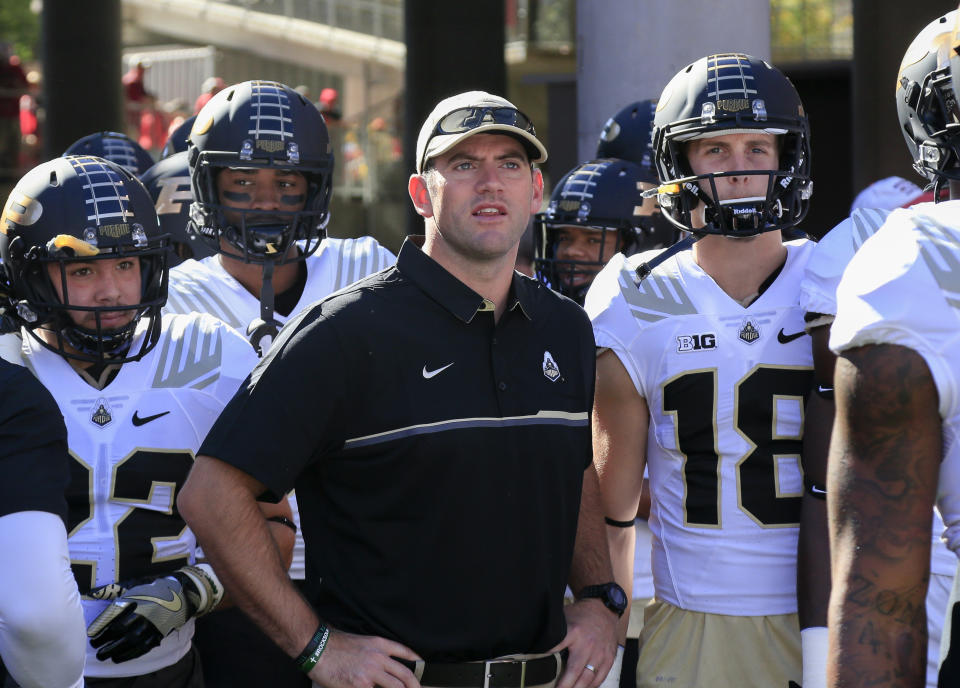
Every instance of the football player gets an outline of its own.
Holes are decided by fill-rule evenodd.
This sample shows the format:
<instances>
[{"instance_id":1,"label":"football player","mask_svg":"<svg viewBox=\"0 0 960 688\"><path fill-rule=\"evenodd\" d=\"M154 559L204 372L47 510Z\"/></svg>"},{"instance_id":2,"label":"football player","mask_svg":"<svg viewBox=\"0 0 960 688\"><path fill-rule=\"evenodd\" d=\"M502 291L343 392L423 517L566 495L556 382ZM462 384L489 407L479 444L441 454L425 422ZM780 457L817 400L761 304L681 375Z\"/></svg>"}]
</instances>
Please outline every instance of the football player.
<instances>
[{"instance_id":1,"label":"football player","mask_svg":"<svg viewBox=\"0 0 960 688\"><path fill-rule=\"evenodd\" d=\"M806 239L784 244L781 232L797 225L806 213L811 189L808 121L794 87L780 71L762 60L743 54L717 54L700 59L679 72L663 90L655 118L654 137L660 206L671 222L691 235L656 258L615 256L595 279L585 301L599 349L594 416L594 448L608 520L630 522L637 512L645 466L649 466L655 600L646 609L637 674L639 685L783 686L802 679L796 595L796 553L802 479L800 463L804 400L812 379L812 353L803 337L803 319L797 303L799 282L812 246ZM630 585L634 534L631 528L608 529L617 582Z\"/></svg>"},{"instance_id":2,"label":"football player","mask_svg":"<svg viewBox=\"0 0 960 688\"><path fill-rule=\"evenodd\" d=\"M638 166L626 160L601 159L580 164L567 173L555 187L546 210L536 215L534 220L535 272L540 281L581 304L592 281L601 268L619 251L628 255L652 240L645 200L653 205L653 199L643 199L641 184L642 172Z\"/></svg>"},{"instance_id":3,"label":"football player","mask_svg":"<svg viewBox=\"0 0 960 688\"><path fill-rule=\"evenodd\" d=\"M844 270L860 246L881 227L892 211L925 200L922 189L906 179L889 177L873 183L857 195L851 207L851 215L823 236L813 251L801 284L800 301L814 349L816 385L808 401L806 420L808 428L826 429L832 427L834 418L833 381L836 357L828 347L831 325L837 313L836 291ZM805 488L799 554L801 565L807 557L828 557L828 532L826 510L826 481L829 432L807 432L804 441L815 438L815 444L805 446L804 457ZM830 578L802 575L797 581L804 652L804 688L818 688L826 684L827 634L827 607L830 591ZM931 543L930 580L925 601L928 631L926 686L936 688L939 662L939 646L948 598L956 567L956 559L942 539L944 525L938 510L934 508ZM937 22L922 38L913 54L924 55L921 45L926 45L927 70L936 70L938 41L948 40L950 28ZM902 124L909 127L918 114L910 104L898 98ZM928 181L935 181L935 174L927 172Z\"/></svg>"},{"instance_id":4,"label":"football player","mask_svg":"<svg viewBox=\"0 0 960 688\"><path fill-rule=\"evenodd\" d=\"M112 131L103 131L84 136L72 143L62 155L84 155L100 157L111 161L123 167L135 175L141 175L154 164L154 160L146 150L135 141L125 134Z\"/></svg>"},{"instance_id":5,"label":"football player","mask_svg":"<svg viewBox=\"0 0 960 688\"><path fill-rule=\"evenodd\" d=\"M210 312L247 335L260 354L267 350L282 322L308 304L394 262L396 257L370 237L354 239L326 238L333 158L326 127L317 107L288 86L271 81L250 81L230 86L216 94L198 114L189 138L188 157L194 198L189 229L218 254L199 261L187 261L172 271L168 312Z\"/></svg>"},{"instance_id":6,"label":"football player","mask_svg":"<svg viewBox=\"0 0 960 688\"><path fill-rule=\"evenodd\" d=\"M395 262L395 256L371 237L344 239L326 237L333 161L326 125L316 106L287 85L269 81L246 81L219 91L199 112L189 136L187 155L194 199L188 229L191 236L216 254L182 263L172 270L167 311L180 313L196 311L211 313L249 336L251 344L262 356L269 348L280 326L305 306ZM271 652L278 663L268 679L277 684L279 671L287 671L289 681L300 681L304 677L289 668L287 658L237 611L229 612L234 619L212 617L201 625L201 647L210 683L218 671L227 684L250 678L253 669L236 662L237 647L233 629L242 625L258 643L262 639L266 646L242 654ZM303 540L298 530L290 577L301 582L306 577ZM298 529L299 515L294 497L290 499ZM224 675L236 671L236 678Z\"/></svg>"},{"instance_id":7,"label":"football player","mask_svg":"<svg viewBox=\"0 0 960 688\"><path fill-rule=\"evenodd\" d=\"M21 178L5 205L0 236L0 255L10 288L9 311L22 325L22 361L54 395L67 424L72 478L67 492L69 551L90 639L85 671L88 685L129 685L128 676L142 677L136 686L200 686L200 668L191 641L195 619L218 607L224 592L210 566L197 561L197 543L176 509L176 497L193 463L194 454L211 424L253 366L256 357L243 337L209 315L160 315L168 287L167 237L161 233L152 200L143 185L122 166L94 156L69 156L48 161ZM280 551L291 551L293 538L288 526L273 523ZM289 510L264 507L270 516L289 523Z\"/></svg>"},{"instance_id":8,"label":"football player","mask_svg":"<svg viewBox=\"0 0 960 688\"><path fill-rule=\"evenodd\" d=\"M960 545L960 447L957 443L960 417L956 393L960 370L955 341L960 324L957 295L960 285L960 159L960 110L957 103L957 10L928 23L907 49L898 74L896 100L900 123L916 170L933 183L935 199L942 187L949 186L951 200L892 211L874 235L866 239L849 262L836 292L836 317L830 329L829 347L838 355L834 377L836 416L828 463L827 493L834 570L829 615L830 640L828 685L879 684L920 685L931 680L927 654L928 614L939 613L925 605L931 578L931 510L937 500L944 521L946 545L956 553ZM945 629L940 655L945 656L936 686L959 685L957 637ZM960 615L956 605L946 610L947 626Z\"/></svg>"}]
</instances>

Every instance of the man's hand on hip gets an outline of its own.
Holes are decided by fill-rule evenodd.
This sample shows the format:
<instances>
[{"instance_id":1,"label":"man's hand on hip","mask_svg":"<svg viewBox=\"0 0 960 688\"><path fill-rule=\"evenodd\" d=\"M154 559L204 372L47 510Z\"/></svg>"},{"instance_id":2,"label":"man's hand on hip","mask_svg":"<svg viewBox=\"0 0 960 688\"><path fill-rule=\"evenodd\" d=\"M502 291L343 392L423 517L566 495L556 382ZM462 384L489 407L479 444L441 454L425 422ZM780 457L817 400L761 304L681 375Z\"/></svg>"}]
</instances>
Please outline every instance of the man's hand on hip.
<instances>
[{"instance_id":1,"label":"man's hand on hip","mask_svg":"<svg viewBox=\"0 0 960 688\"><path fill-rule=\"evenodd\" d=\"M314 682L327 688L369 688L376 685L385 688L419 688L419 684L412 672L392 657L415 661L422 659L417 654L402 644L379 637L358 635L331 630L326 649L309 675Z\"/></svg>"},{"instance_id":2,"label":"man's hand on hip","mask_svg":"<svg viewBox=\"0 0 960 688\"><path fill-rule=\"evenodd\" d=\"M555 652L567 648L569 652L566 668L556 688L596 688L602 683L613 664L617 648L617 615L606 607L599 599L592 598L579 601L564 607L567 624L567 633L563 641L550 651Z\"/></svg>"}]
</instances>

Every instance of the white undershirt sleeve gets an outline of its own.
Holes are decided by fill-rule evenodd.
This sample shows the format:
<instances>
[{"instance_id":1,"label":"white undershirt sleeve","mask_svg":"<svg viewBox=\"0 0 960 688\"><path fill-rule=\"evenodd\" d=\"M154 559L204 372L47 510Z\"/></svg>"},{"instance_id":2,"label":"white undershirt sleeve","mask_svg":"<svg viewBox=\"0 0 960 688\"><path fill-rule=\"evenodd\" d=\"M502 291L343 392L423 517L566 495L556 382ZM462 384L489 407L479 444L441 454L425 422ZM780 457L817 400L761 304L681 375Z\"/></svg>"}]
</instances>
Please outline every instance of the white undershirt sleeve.
<instances>
[{"instance_id":1,"label":"white undershirt sleeve","mask_svg":"<svg viewBox=\"0 0 960 688\"><path fill-rule=\"evenodd\" d=\"M4 563L0 568L0 654L11 677L23 688L71 688L82 686L86 641L85 626L77 586L70 568L66 532L61 518L51 513L40 511L23 511L0 517L0 548Z\"/></svg>"}]
</instances>

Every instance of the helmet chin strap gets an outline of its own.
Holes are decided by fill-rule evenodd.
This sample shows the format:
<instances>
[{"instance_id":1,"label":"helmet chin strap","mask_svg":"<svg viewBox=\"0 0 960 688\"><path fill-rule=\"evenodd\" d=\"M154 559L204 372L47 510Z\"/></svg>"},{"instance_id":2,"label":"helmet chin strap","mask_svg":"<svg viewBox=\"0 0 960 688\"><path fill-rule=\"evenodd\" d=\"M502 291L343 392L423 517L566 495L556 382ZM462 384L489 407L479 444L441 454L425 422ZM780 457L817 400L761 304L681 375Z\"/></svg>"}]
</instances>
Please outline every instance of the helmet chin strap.
<instances>
[{"instance_id":1,"label":"helmet chin strap","mask_svg":"<svg viewBox=\"0 0 960 688\"><path fill-rule=\"evenodd\" d=\"M269 350L279 331L280 325L274 318L274 290L272 282L272 277L275 264L274 260L265 260L262 264L262 285L260 291L260 317L252 321L247 329L247 334L252 345L258 354L262 358Z\"/></svg>"},{"instance_id":2,"label":"helmet chin strap","mask_svg":"<svg viewBox=\"0 0 960 688\"><path fill-rule=\"evenodd\" d=\"M688 234L687 236L660 252L648 261L644 262L639 266L635 270L637 278L634 282L638 288L643 281L655 268L674 255L691 247L697 241L705 236L701 234Z\"/></svg>"}]
</instances>

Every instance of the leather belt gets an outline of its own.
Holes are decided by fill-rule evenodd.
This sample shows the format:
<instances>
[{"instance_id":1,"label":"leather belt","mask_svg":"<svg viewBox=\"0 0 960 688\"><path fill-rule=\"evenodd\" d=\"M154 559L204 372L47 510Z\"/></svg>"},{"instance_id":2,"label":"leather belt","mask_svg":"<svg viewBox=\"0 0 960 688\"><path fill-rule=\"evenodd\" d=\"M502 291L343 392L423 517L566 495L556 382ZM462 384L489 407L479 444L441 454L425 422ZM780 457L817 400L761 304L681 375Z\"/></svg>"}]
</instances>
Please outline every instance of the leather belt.
<instances>
[{"instance_id":1,"label":"leather belt","mask_svg":"<svg viewBox=\"0 0 960 688\"><path fill-rule=\"evenodd\" d=\"M505 659L482 662L450 663L424 663L420 685L436 688L522 688L546 684L555 680L559 674L558 668L564 663L558 661L557 654L528 660ZM415 662L394 658L406 666L415 672Z\"/></svg>"}]
</instances>

